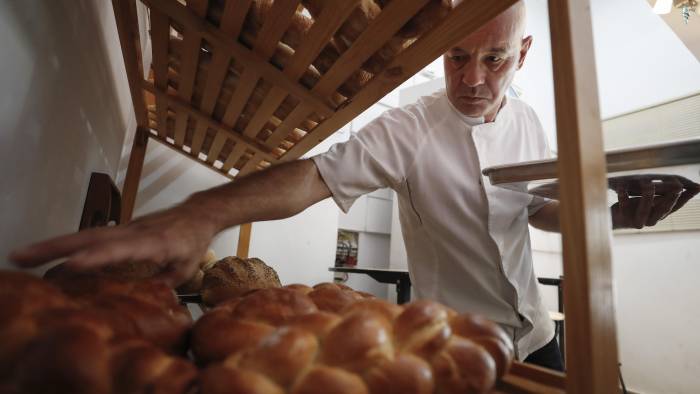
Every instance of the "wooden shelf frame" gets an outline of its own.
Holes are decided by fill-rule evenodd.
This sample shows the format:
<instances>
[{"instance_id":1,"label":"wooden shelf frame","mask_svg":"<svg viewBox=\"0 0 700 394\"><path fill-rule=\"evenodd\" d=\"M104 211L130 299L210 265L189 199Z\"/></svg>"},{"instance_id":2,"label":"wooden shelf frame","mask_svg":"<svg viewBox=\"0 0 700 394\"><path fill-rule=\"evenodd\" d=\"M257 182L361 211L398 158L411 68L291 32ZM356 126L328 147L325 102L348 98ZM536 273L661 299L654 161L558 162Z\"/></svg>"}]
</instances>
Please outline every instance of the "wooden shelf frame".
<instances>
[{"instance_id":1,"label":"wooden shelf frame","mask_svg":"<svg viewBox=\"0 0 700 394\"><path fill-rule=\"evenodd\" d=\"M251 49L234 39L244 23L240 10L250 8L252 0L227 0L218 29L206 20L205 0L188 0L184 6L176 0L142 0L150 8L153 57L151 78L143 79L135 0L113 0L118 29L138 127L124 191L126 217L131 216L145 151L145 139L154 139L232 179L269 165L298 158L432 61L461 39L512 5L516 0L465 0L437 24L396 56L352 97L339 104L330 97L356 71L425 4L428 0L404 0L391 2L328 71L309 90L298 78L314 54L320 50L321 42L312 38L282 70L271 63L271 56L299 0L276 0L273 18L264 25ZM525 373L517 366L502 383L508 392L537 392L546 387L571 393L610 393L619 391L617 381L617 360L607 206L605 202L605 169L596 83L589 0L549 0L559 147L558 175L562 181L562 224L566 285L568 373L566 377ZM168 67L169 45L174 23L183 37L178 89L171 87ZM243 68L222 118L215 117L216 99L221 93L224 79L235 65ZM242 130L235 126L262 80L272 86L260 100L259 113L252 115ZM200 103L193 103L193 98L205 42L210 46L206 53L213 53ZM274 130L257 130L287 97L293 97L297 102L284 119L276 119ZM342 5L335 14L327 13L320 16L317 30L329 35L349 10ZM149 120L148 95L154 98L153 119ZM238 174L228 173L236 167Z\"/></svg>"}]
</instances>

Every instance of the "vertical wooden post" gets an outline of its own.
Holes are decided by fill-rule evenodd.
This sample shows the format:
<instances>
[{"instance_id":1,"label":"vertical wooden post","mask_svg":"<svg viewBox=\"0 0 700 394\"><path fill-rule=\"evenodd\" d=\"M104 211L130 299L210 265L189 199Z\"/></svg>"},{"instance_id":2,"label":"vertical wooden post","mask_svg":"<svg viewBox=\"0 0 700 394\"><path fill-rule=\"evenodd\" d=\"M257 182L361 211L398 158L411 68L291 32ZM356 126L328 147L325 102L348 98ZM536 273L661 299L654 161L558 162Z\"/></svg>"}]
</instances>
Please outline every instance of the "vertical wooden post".
<instances>
[{"instance_id":1,"label":"vertical wooden post","mask_svg":"<svg viewBox=\"0 0 700 394\"><path fill-rule=\"evenodd\" d=\"M561 223L563 242L564 273L567 282L564 287L567 325L566 335L567 347L567 393L618 393L618 376L616 331L612 284L609 213L606 196L606 172L597 86L590 8L590 0L549 0L558 142L558 168L561 187Z\"/></svg>"},{"instance_id":2,"label":"vertical wooden post","mask_svg":"<svg viewBox=\"0 0 700 394\"><path fill-rule=\"evenodd\" d=\"M237 247L236 256L243 258L248 258L251 237L252 227L252 223L247 223L240 226L238 243Z\"/></svg>"},{"instance_id":3,"label":"vertical wooden post","mask_svg":"<svg viewBox=\"0 0 700 394\"><path fill-rule=\"evenodd\" d=\"M148 136L148 120L143 90L141 88L141 82L144 76L143 69L136 6L135 0L113 0L113 6L127 77L129 83L133 106L137 124L137 128L129 159L127 172L122 190L122 209L120 221L123 225L130 220L132 215L146 151Z\"/></svg>"},{"instance_id":4,"label":"vertical wooden post","mask_svg":"<svg viewBox=\"0 0 700 394\"><path fill-rule=\"evenodd\" d=\"M133 213L144 161L147 149L148 135L148 131L138 126L135 134L133 143L129 158L128 166L122 190L122 209L121 213L120 224L125 224L130 221Z\"/></svg>"}]
</instances>

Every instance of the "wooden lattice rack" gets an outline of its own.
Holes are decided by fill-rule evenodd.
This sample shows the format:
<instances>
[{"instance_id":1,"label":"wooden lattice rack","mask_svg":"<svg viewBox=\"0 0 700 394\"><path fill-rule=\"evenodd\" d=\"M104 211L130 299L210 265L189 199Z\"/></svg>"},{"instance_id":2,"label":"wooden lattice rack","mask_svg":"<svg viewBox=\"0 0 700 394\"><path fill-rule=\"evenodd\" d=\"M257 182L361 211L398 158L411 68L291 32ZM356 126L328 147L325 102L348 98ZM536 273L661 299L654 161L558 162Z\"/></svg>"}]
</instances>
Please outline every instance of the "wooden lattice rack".
<instances>
[{"instance_id":1,"label":"wooden lattice rack","mask_svg":"<svg viewBox=\"0 0 700 394\"><path fill-rule=\"evenodd\" d=\"M144 74L136 0L112 0L137 123L137 128L123 189L122 222L131 217L148 140L153 139L232 179L280 162L297 159L465 37L516 2L512 0L463 0L453 9L442 9L438 0L276 0L262 11L263 0L140 0L148 7L153 66ZM549 0L549 10L559 147L558 173L561 183L561 220L565 276L569 278L563 292L567 309L567 377L518 362L496 390L503 392L613 393L618 391L616 337L603 148L595 68L589 0ZM250 226L241 230L241 239L250 239Z\"/></svg>"},{"instance_id":2,"label":"wooden lattice rack","mask_svg":"<svg viewBox=\"0 0 700 394\"><path fill-rule=\"evenodd\" d=\"M151 69L144 73L142 68L135 0L114 0L117 19L138 125L147 136L232 179L279 162L297 159L443 53L452 44L513 4L515 0L467 1L452 9L449 0L345 0L341 1L299 0L142 0L148 8L152 56ZM127 200L125 210L130 212L131 206Z\"/></svg>"}]
</instances>

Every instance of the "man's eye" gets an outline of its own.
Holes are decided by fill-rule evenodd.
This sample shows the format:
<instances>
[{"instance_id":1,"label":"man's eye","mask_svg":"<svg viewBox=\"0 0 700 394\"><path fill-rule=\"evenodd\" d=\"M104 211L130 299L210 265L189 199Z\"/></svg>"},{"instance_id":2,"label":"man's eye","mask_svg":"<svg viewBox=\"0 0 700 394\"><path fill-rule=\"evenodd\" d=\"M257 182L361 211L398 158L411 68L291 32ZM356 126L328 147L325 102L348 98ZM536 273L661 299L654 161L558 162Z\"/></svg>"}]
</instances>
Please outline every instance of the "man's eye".
<instances>
[{"instance_id":1,"label":"man's eye","mask_svg":"<svg viewBox=\"0 0 700 394\"><path fill-rule=\"evenodd\" d=\"M455 62L460 62L464 60L465 58L465 56L463 55L453 55L449 57L451 58L450 59Z\"/></svg>"},{"instance_id":2,"label":"man's eye","mask_svg":"<svg viewBox=\"0 0 700 394\"><path fill-rule=\"evenodd\" d=\"M503 58L496 56L490 56L486 59L491 63L500 63L503 59Z\"/></svg>"}]
</instances>

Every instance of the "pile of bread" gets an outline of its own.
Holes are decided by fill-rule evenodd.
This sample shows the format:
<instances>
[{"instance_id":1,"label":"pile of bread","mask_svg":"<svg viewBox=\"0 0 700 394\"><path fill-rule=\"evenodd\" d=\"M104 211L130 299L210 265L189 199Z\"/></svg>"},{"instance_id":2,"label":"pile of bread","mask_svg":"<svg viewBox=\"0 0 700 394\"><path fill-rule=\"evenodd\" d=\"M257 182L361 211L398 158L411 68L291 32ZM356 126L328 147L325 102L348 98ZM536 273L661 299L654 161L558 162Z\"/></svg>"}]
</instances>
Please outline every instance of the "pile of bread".
<instances>
[{"instance_id":1,"label":"pile of bread","mask_svg":"<svg viewBox=\"0 0 700 394\"><path fill-rule=\"evenodd\" d=\"M212 108L202 107L205 89L212 88L207 86L207 77L211 72L213 57L219 49L204 41L198 53L184 53L187 29L174 23L168 49L168 85L176 91L181 87L184 58L196 55L198 63L191 101L195 107L199 108L241 133L249 123L272 87L268 81L260 80L250 94L249 100L241 110L239 118L223 120L236 89L241 85L244 67L240 59L233 59L221 84L221 89ZM237 40L282 70L292 61L296 50L302 46L310 29L321 16L325 8L334 6L335 2L327 0L302 0L293 15L286 30L270 54L256 51L256 42L267 21L277 22L281 19L274 13L274 0L252 0ZM450 0L429 0L407 23L366 61L325 98L333 108L340 108L355 96L376 75L384 70L396 56L442 20L447 14L451 6ZM297 80L307 89L313 89L324 76L392 1L388 0L352 0L357 6L323 47L318 55ZM288 95L261 129L255 131L257 139L265 141L299 103L297 98ZM275 155L281 155L324 119L321 115L312 112L292 130L274 151ZM204 15L209 24L219 27L226 8L226 0L209 0ZM195 128L194 121L187 124L185 144L191 147ZM215 134L211 131L206 134L203 144L203 151L208 152ZM174 117L170 115L166 127L168 135L174 136ZM150 106L149 113L152 128L158 128L154 107ZM225 161L232 147L226 143L218 159ZM244 159L234 167L239 168Z\"/></svg>"},{"instance_id":2,"label":"pile of bread","mask_svg":"<svg viewBox=\"0 0 700 394\"><path fill-rule=\"evenodd\" d=\"M202 280L204 285L209 277L213 306L194 324L185 307L179 305L173 290L151 279L131 280L115 277L115 272L71 275L56 269L43 280L23 273L0 270L0 393L92 393L96 394L137 393L266 394L361 393L489 393L498 378L507 372L514 354L510 339L496 324L476 316L456 312L435 302L423 301L397 306L340 284L324 283L313 287L265 282L270 276L251 272L251 266L263 265L259 272L273 271L258 259L248 265L244 259L228 258L210 265Z\"/></svg>"}]
</instances>

